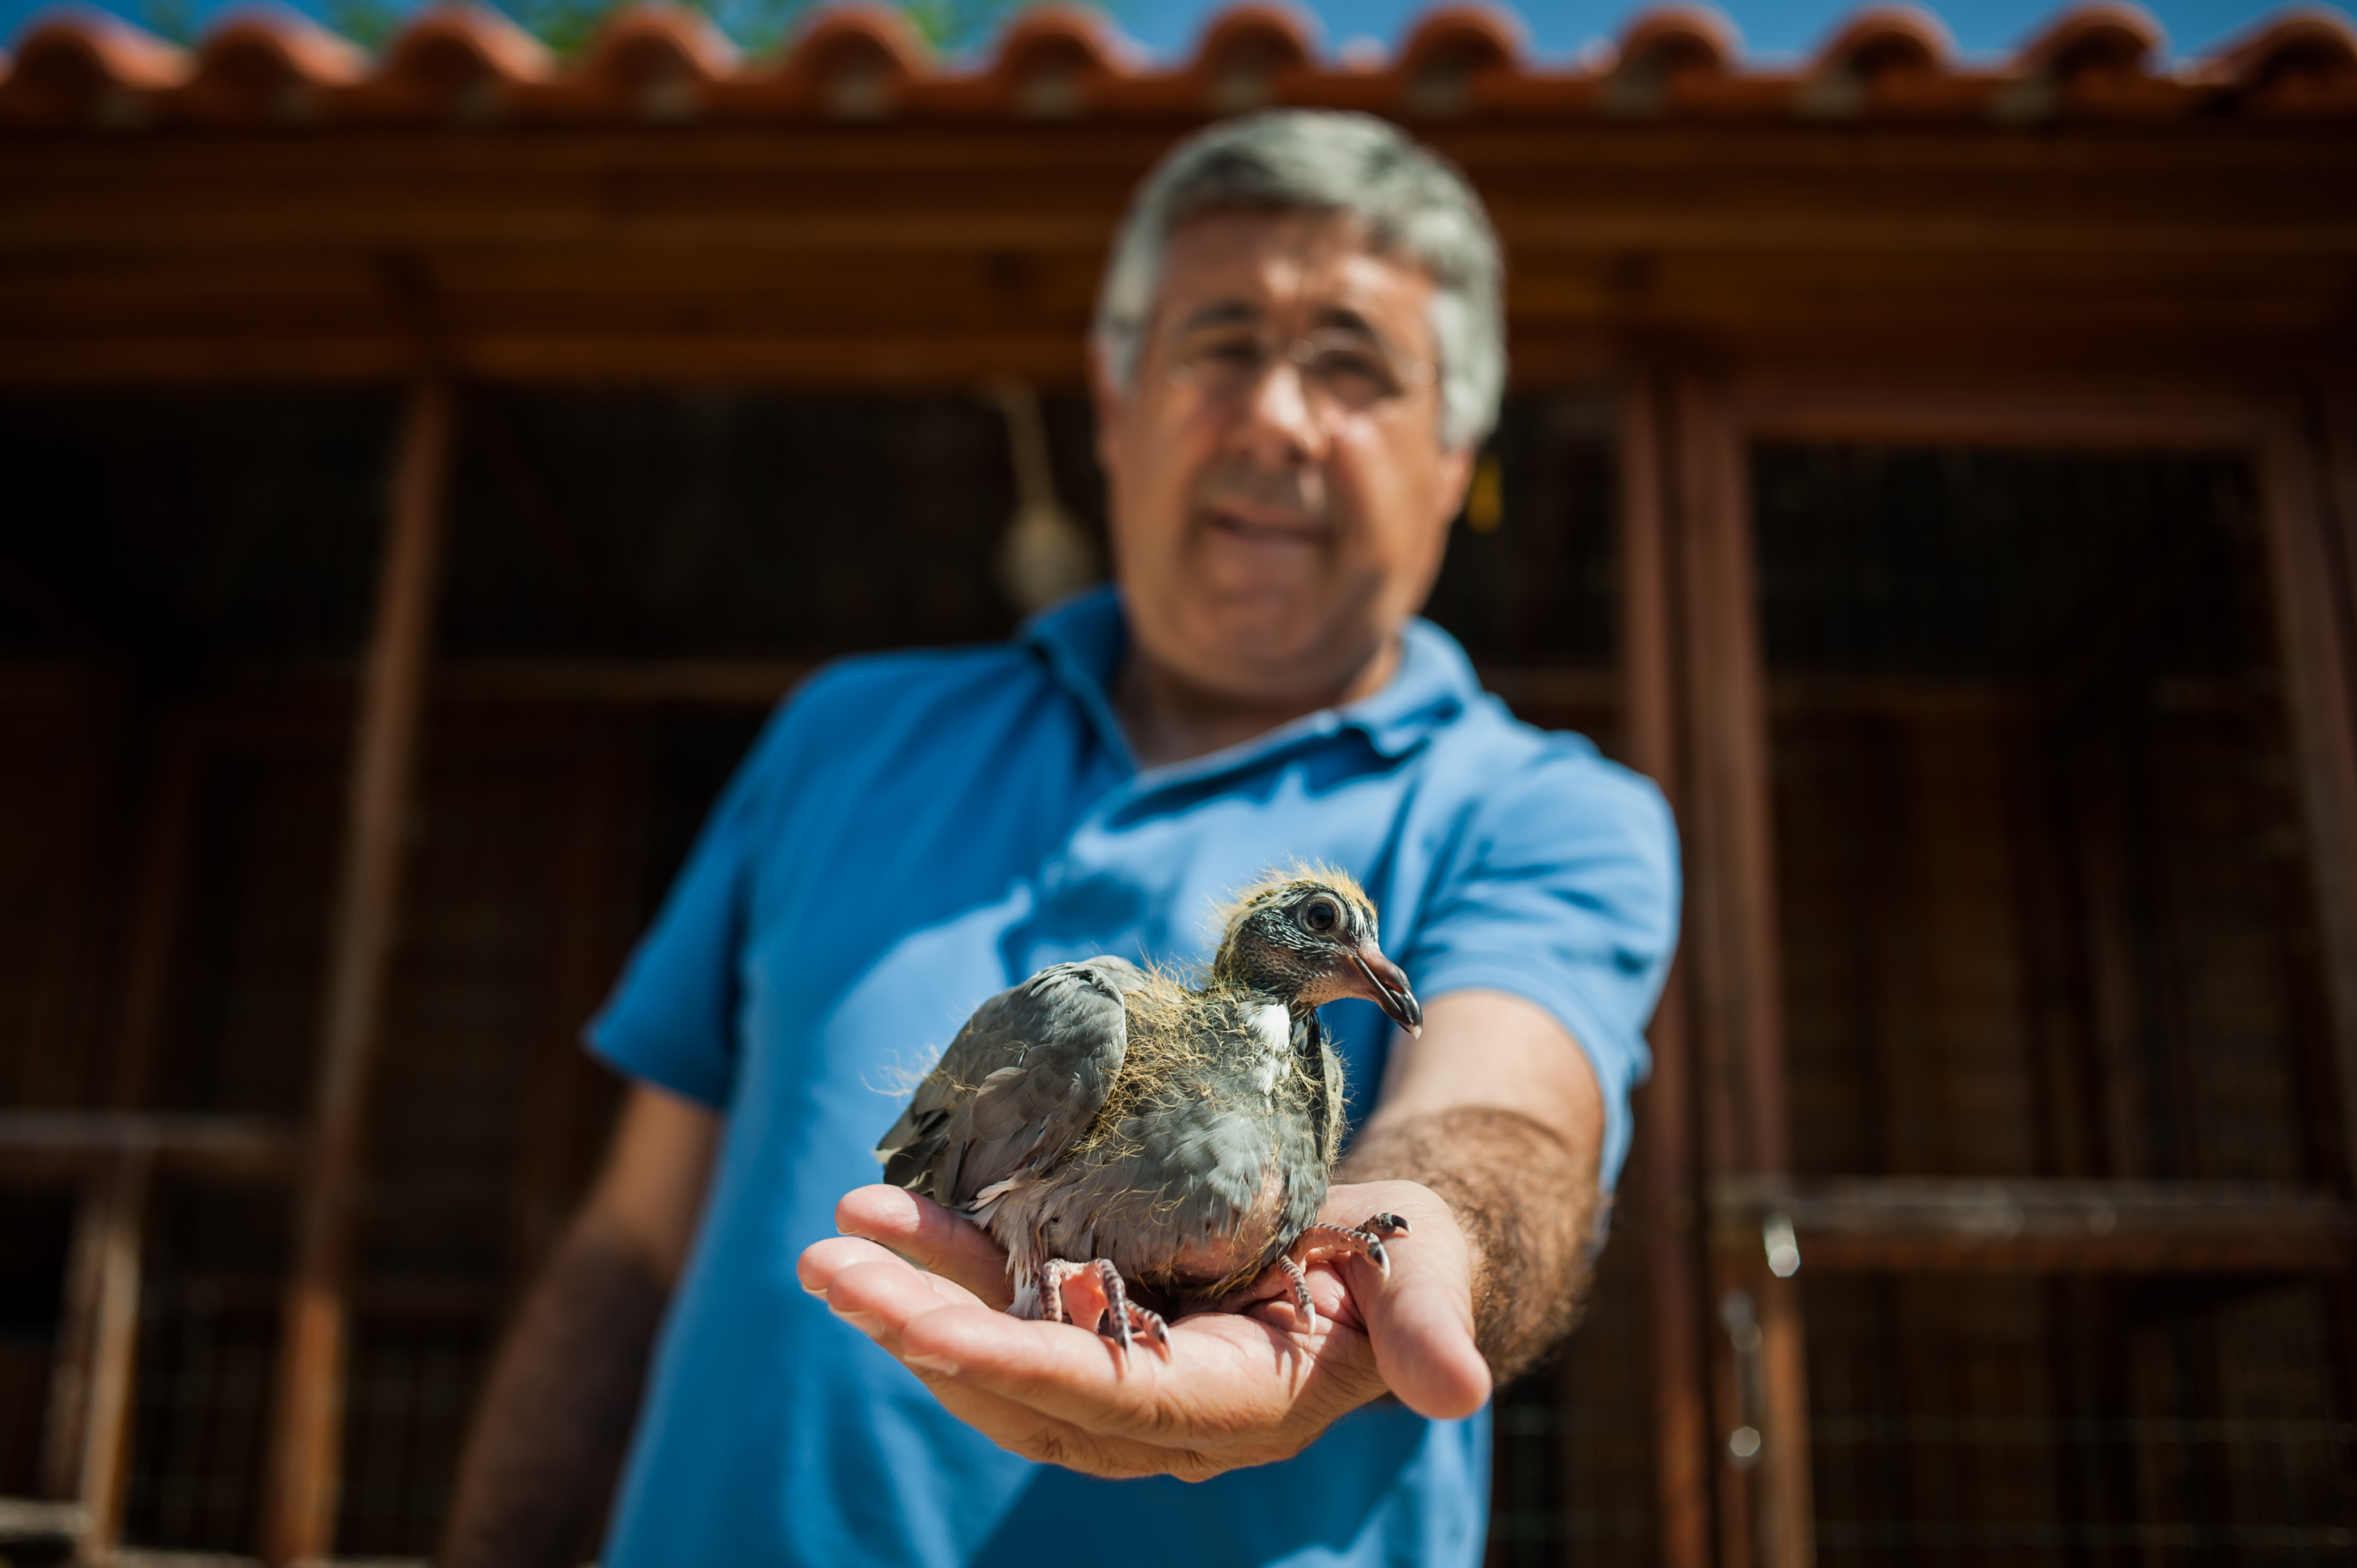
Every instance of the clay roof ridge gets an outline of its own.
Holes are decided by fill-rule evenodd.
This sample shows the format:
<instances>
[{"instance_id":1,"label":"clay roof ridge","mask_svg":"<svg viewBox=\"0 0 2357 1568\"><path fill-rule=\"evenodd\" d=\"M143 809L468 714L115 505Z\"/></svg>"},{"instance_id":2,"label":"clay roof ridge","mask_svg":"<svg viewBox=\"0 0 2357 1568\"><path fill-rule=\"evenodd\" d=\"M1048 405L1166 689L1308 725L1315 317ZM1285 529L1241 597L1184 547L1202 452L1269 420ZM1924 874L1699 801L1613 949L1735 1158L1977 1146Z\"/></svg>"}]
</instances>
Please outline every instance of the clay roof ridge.
<instances>
[{"instance_id":1,"label":"clay roof ridge","mask_svg":"<svg viewBox=\"0 0 2357 1568\"><path fill-rule=\"evenodd\" d=\"M1847 14L1803 65L1747 68L1740 37L1722 12L1689 3L1647 8L1628 20L1615 46L1568 63L1533 60L1520 17L1493 4L1445 4L1425 12L1386 59L1341 61L1325 53L1314 16L1266 0L1228 6L1209 19L1186 59L1155 62L1095 10L1060 4L1024 12L972 59L937 58L900 12L874 3L830 6L813 16L779 53L748 59L702 13L674 0L630 5L610 16L578 54L566 61L489 5L446 0L413 14L377 57L285 7L242 8L217 20L193 54L95 6L43 12L0 59L0 122L128 125L182 120L721 119L809 114L837 119L1197 117L1288 101L1356 106L1412 120L1636 115L2037 121L2059 118L2162 119L2216 114L2357 117L2357 30L2342 14L2317 5L2280 11L2205 60L2170 63L2159 25L2127 0L2082 0L2062 9L2004 62L1961 63L1941 18L1916 4L1870 3Z\"/></svg>"}]
</instances>

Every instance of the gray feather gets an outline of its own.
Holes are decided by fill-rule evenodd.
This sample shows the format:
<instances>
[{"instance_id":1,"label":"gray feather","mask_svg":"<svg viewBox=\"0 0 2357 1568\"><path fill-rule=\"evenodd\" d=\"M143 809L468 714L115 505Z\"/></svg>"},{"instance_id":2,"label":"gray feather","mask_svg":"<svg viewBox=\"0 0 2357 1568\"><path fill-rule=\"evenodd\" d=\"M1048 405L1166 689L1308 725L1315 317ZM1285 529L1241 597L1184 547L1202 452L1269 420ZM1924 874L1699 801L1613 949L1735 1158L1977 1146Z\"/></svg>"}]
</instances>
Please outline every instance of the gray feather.
<instances>
[{"instance_id":1,"label":"gray feather","mask_svg":"<svg viewBox=\"0 0 2357 1568\"><path fill-rule=\"evenodd\" d=\"M1143 972L1121 958L1103 955L1082 962L1053 965L985 1001L968 1020L877 1149L886 1180L962 1209L985 1189L1019 1173L1051 1163L1093 1120L1120 1070L1128 1044L1123 994L1146 983Z\"/></svg>"}]
</instances>

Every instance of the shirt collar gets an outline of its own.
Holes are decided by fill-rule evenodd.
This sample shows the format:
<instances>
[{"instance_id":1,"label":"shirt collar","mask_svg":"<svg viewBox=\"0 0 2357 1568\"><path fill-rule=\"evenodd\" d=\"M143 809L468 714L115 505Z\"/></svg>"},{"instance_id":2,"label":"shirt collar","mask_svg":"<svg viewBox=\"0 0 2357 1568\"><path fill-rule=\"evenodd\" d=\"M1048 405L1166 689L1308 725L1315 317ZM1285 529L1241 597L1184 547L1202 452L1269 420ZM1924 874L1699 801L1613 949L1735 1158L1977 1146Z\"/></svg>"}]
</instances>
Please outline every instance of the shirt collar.
<instances>
[{"instance_id":1,"label":"shirt collar","mask_svg":"<svg viewBox=\"0 0 2357 1568\"><path fill-rule=\"evenodd\" d=\"M1306 738L1354 729L1387 757L1402 756L1480 699L1482 690L1469 660L1455 639L1431 622L1415 617L1404 628L1401 664L1383 688L1354 703L1315 712L1221 752L1147 771L1154 782L1201 777L1242 765ZM1018 636L1039 652L1052 675L1079 703L1109 748L1136 772L1136 761L1113 703L1113 690L1129 643L1126 619L1116 590L1108 585L1084 593L1036 615L1024 625Z\"/></svg>"}]
</instances>

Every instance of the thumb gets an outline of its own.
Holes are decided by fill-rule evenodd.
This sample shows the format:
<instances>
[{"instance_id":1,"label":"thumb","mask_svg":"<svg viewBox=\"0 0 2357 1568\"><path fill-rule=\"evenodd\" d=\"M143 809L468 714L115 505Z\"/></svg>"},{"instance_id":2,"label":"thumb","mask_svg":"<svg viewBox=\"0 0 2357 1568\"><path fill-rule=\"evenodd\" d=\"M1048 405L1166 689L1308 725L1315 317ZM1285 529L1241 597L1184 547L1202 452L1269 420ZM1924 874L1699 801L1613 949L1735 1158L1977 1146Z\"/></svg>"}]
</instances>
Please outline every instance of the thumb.
<instances>
[{"instance_id":1,"label":"thumb","mask_svg":"<svg viewBox=\"0 0 2357 1568\"><path fill-rule=\"evenodd\" d=\"M1378 1369L1387 1387L1413 1410L1433 1419L1457 1419L1475 1413L1489 1399L1493 1389L1490 1370L1479 1349L1467 1290L1396 1267L1394 1280L1380 1284L1371 1299L1362 1297L1364 1316Z\"/></svg>"},{"instance_id":2,"label":"thumb","mask_svg":"<svg viewBox=\"0 0 2357 1568\"><path fill-rule=\"evenodd\" d=\"M1426 1189L1402 1184L1395 1207L1412 1218L1414 1235L1387 1248L1392 1268L1388 1280L1365 1258L1351 1258L1351 1294L1359 1310L1384 1384L1414 1411L1435 1419L1458 1419L1479 1411L1492 1393L1492 1378L1476 1340L1471 1295L1472 1262L1470 1241L1445 1203Z\"/></svg>"}]
</instances>

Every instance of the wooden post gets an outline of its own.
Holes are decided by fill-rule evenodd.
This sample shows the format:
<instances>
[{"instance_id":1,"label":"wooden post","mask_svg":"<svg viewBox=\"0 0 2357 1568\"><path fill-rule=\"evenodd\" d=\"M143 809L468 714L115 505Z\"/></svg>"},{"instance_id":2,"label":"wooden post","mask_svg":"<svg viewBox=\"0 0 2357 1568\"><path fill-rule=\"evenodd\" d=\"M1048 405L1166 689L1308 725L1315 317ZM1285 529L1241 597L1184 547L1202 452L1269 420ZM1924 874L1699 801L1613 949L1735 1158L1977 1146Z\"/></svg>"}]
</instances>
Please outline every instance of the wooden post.
<instances>
[{"instance_id":1,"label":"wooden post","mask_svg":"<svg viewBox=\"0 0 2357 1568\"><path fill-rule=\"evenodd\" d=\"M338 1501L352 1236L371 1069L381 1033L401 881L402 850L422 713L450 436L450 397L447 385L428 379L413 387L400 439L370 647L356 725L341 872L334 918L307 1176L298 1198L296 1257L285 1303L264 1521L264 1554L274 1565L327 1555L332 1544Z\"/></svg>"},{"instance_id":2,"label":"wooden post","mask_svg":"<svg viewBox=\"0 0 2357 1568\"><path fill-rule=\"evenodd\" d=\"M1653 1209L1645 1230L1654 1389L1656 1528L1662 1568L1706 1568L1710 1560L1709 1517L1711 1435L1702 1355L1703 1311L1699 1258L1684 969L1674 967L1650 1031L1654 1068L1641 1105L1642 1154L1652 1178ZM1619 462L1622 714L1628 757L1679 805L1671 572L1663 493L1658 386L1641 376L1627 388L1622 400Z\"/></svg>"},{"instance_id":3,"label":"wooden post","mask_svg":"<svg viewBox=\"0 0 2357 1568\"><path fill-rule=\"evenodd\" d=\"M70 1395L61 1378L56 1391L60 1397L78 1395L79 1417L72 1430L79 1439L74 1491L86 1517L81 1557L103 1562L121 1541L128 1478L145 1214L153 1170L153 1148L135 1143L113 1156L104 1176L86 1186L77 1223L70 1294L82 1311L73 1377L79 1386Z\"/></svg>"},{"instance_id":4,"label":"wooden post","mask_svg":"<svg viewBox=\"0 0 2357 1568\"><path fill-rule=\"evenodd\" d=\"M1766 695L1742 430L1717 392L1689 381L1675 398L1676 467L1691 678L1687 687L1693 728L1688 777L1695 969L1705 1064L1706 1150L1712 1175L1780 1176L1789 1171ZM1756 1471L1739 1471L1721 1453L1721 1552L1727 1564L1756 1561L1767 1568L1805 1568L1814 1560L1803 1337L1800 1305L1792 1281L1771 1277L1756 1257L1723 1260L1715 1271L1721 1292L1742 1287L1757 1298L1760 1411ZM1732 1350L1721 1348L1721 1409L1729 1409Z\"/></svg>"},{"instance_id":5,"label":"wooden post","mask_svg":"<svg viewBox=\"0 0 2357 1568\"><path fill-rule=\"evenodd\" d=\"M81 1197L62 1313L63 1330L52 1370L44 1442L43 1488L53 1498L73 1498L92 1509L92 1443L102 1426L118 1435L129 1432L130 1412L122 1404L99 1407L99 1400L127 1401L131 1393L130 1360L124 1359L119 1378L99 1362L110 1350L109 1326L120 1323L122 1281L130 1280L130 1322L135 1325L140 1241L137 1232L146 1200L146 1160L135 1176L119 1159L103 1178L87 1181ZM121 985L122 1019L107 1087L112 1104L133 1112L144 1106L170 958L197 776L190 731L177 725L167 742L154 822L145 850L130 953ZM122 1488L115 1487L111 1498L113 1513L91 1513L91 1529L110 1547L117 1537ZM99 1444L112 1455L123 1446L114 1437ZM134 1232L124 1244L121 1229L127 1223Z\"/></svg>"},{"instance_id":6,"label":"wooden post","mask_svg":"<svg viewBox=\"0 0 2357 1568\"><path fill-rule=\"evenodd\" d=\"M2329 427L2317 431L2323 439L2312 446L2298 410L2285 405L2266 421L2256 454L2263 528L2266 532L2279 643L2324 950L2321 957L2339 1082L2341 1119L2352 1180L2357 1182L2357 707L2352 687L2352 656L2357 656L2357 628L2350 625L2341 547L2348 546L2347 519L2336 542L2328 516L2338 492L2357 488L2333 460Z\"/></svg>"}]
</instances>

